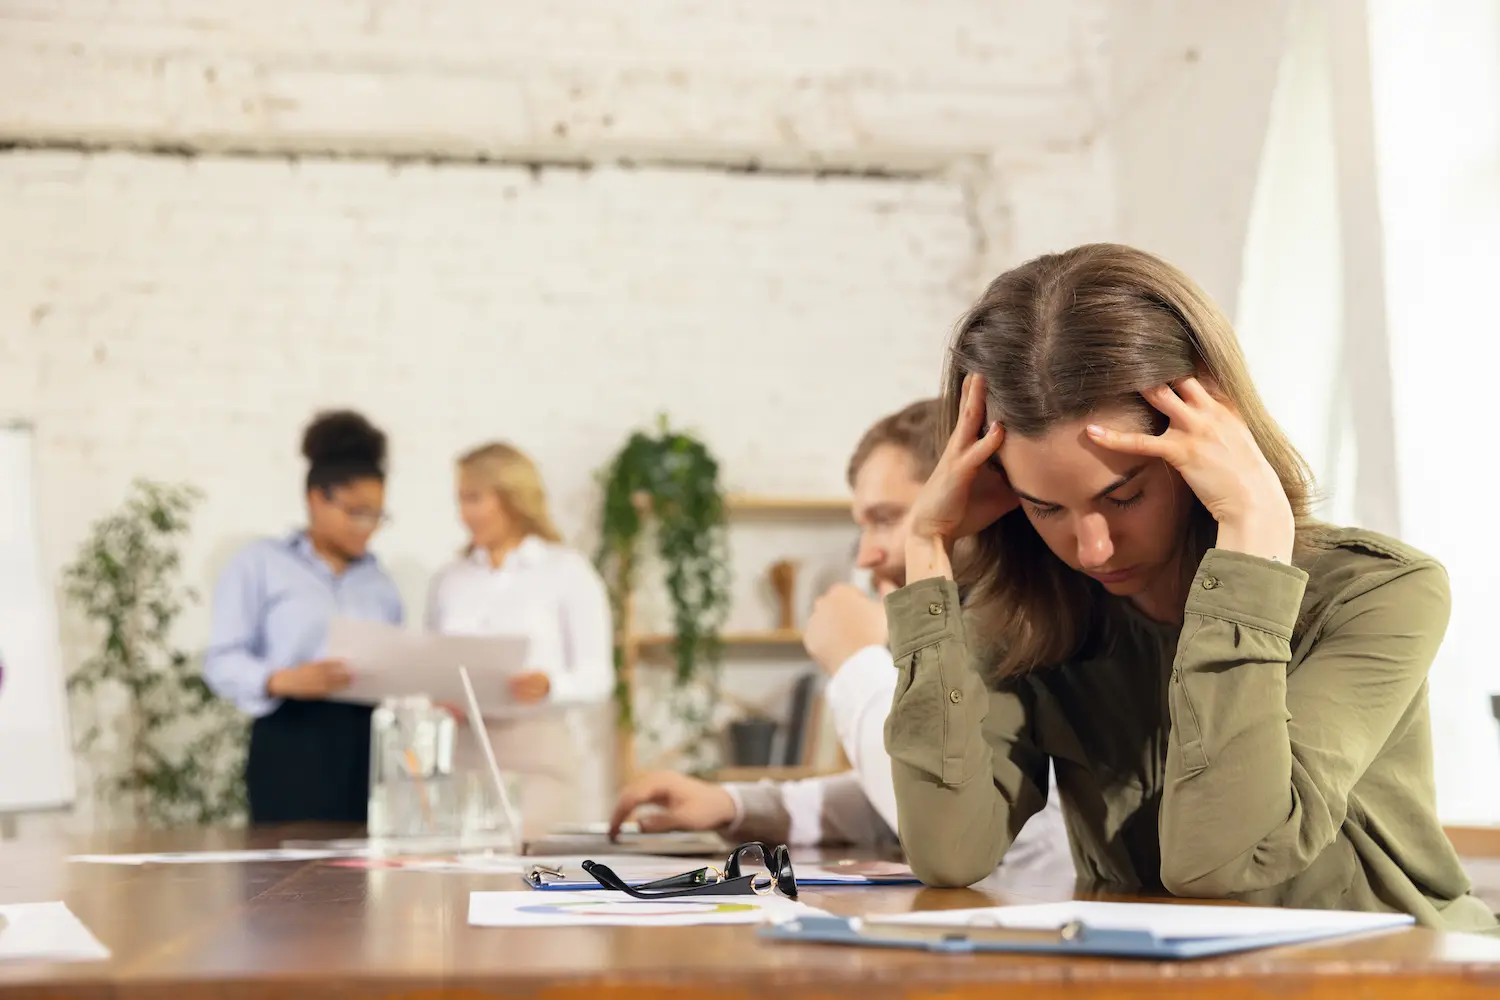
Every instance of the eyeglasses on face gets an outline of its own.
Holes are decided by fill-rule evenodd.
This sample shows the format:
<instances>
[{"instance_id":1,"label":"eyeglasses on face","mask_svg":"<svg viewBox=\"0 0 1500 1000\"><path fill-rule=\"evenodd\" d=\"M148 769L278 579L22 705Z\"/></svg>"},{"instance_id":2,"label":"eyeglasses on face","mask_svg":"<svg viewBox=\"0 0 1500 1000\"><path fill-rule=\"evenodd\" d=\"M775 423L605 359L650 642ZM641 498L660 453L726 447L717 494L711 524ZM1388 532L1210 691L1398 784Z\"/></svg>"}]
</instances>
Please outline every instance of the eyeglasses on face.
<instances>
[{"instance_id":1,"label":"eyeglasses on face","mask_svg":"<svg viewBox=\"0 0 1500 1000\"><path fill-rule=\"evenodd\" d=\"M633 886L629 884L606 865L587 860L580 866L605 888L623 892L638 899L663 899L699 895L768 894L778 892L790 899L797 900L798 893L788 848L784 845L773 846L763 842L749 842L734 849L722 871L711 866Z\"/></svg>"},{"instance_id":2,"label":"eyeglasses on face","mask_svg":"<svg viewBox=\"0 0 1500 1000\"><path fill-rule=\"evenodd\" d=\"M383 510L354 507L349 507L333 501L329 504L339 510L355 524L368 527L376 527L388 523L391 519L391 515Z\"/></svg>"}]
</instances>

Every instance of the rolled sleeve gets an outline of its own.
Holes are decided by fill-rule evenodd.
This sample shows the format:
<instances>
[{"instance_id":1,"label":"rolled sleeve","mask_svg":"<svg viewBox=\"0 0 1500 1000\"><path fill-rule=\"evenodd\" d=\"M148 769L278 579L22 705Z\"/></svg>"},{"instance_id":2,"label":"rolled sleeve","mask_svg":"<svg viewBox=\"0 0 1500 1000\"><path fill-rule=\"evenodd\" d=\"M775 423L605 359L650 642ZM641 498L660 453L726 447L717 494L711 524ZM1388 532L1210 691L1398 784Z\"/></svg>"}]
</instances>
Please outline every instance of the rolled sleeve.
<instances>
[{"instance_id":1,"label":"rolled sleeve","mask_svg":"<svg viewBox=\"0 0 1500 1000\"><path fill-rule=\"evenodd\" d=\"M1203 616L1262 630L1290 641L1300 609L1309 575L1300 568L1260 557L1227 550L1210 549L1205 555L1194 578L1184 610L1185 616Z\"/></svg>"},{"instance_id":2,"label":"rolled sleeve","mask_svg":"<svg viewBox=\"0 0 1500 1000\"><path fill-rule=\"evenodd\" d=\"M892 763L900 837L914 871L928 885L967 886L992 873L1023 823L1043 805L1046 763L1031 739L1027 707L1014 692L990 692L973 664L956 585L949 579L920 580L887 596L886 605L890 637L898 675L891 711L886 723L886 744Z\"/></svg>"}]
</instances>

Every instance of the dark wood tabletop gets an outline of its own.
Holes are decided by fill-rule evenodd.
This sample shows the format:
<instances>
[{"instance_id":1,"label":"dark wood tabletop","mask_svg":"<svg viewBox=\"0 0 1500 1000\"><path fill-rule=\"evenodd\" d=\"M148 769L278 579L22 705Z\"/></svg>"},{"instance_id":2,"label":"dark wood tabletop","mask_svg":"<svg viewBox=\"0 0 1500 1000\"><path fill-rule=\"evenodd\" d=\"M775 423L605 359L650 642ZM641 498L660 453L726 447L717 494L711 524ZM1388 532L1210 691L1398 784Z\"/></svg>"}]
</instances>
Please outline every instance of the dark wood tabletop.
<instances>
[{"instance_id":1,"label":"dark wood tabletop","mask_svg":"<svg viewBox=\"0 0 1500 1000\"><path fill-rule=\"evenodd\" d=\"M1414 929L1325 944L1274 949L1223 958L1175 963L1020 956L938 956L909 951L775 944L758 940L752 927L484 929L466 925L470 890L522 888L518 876L340 868L325 861L128 866L69 863L68 854L278 846L285 837L347 836L350 830L303 828L264 831L189 831L48 843L0 843L0 902L64 901L114 953L109 961L47 965L0 964L0 996L85 998L415 998L504 996L600 998L752 997L1087 997L1138 998L1176 996L1315 998L1488 996L1500 989L1500 939ZM844 915L1114 896L1096 890L996 876L982 891L852 887L803 891L804 901ZM1500 849L1500 834L1484 842Z\"/></svg>"}]
</instances>

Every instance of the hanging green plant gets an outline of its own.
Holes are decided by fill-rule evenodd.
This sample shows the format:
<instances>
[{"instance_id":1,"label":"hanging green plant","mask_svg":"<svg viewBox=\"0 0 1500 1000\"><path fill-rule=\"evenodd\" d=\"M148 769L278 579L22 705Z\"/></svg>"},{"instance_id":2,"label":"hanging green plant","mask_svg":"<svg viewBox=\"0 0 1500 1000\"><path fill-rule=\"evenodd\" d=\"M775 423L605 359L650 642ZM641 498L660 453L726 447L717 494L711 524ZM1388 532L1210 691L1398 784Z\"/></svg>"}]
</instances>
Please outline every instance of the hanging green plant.
<instances>
[{"instance_id":1,"label":"hanging green plant","mask_svg":"<svg viewBox=\"0 0 1500 1000\"><path fill-rule=\"evenodd\" d=\"M637 430L601 474L604 490L601 536L596 562L608 585L616 622L626 614L625 595L635 588L641 539L648 514L653 524L657 555L665 568L665 581L672 607L676 685L681 688L706 677L712 687L720 661L720 630L728 612L731 597L726 537L724 500L719 483L717 462L703 443L688 434L671 430L663 414L654 437ZM623 724L633 728L636 717L622 670L622 648L615 644L616 698Z\"/></svg>"}]
</instances>

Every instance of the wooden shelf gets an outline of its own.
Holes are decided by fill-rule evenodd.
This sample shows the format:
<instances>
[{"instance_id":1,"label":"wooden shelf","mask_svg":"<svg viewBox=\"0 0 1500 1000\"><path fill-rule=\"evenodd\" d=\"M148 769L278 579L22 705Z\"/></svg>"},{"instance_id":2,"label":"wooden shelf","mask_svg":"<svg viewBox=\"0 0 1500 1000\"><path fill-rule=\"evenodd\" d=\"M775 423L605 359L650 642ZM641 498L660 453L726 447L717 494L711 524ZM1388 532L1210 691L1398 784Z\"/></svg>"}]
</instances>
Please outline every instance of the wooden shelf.
<instances>
[{"instance_id":1,"label":"wooden shelf","mask_svg":"<svg viewBox=\"0 0 1500 1000\"><path fill-rule=\"evenodd\" d=\"M758 495L741 493L726 495L725 502L727 512L736 515L784 516L849 517L852 510L852 502L847 498L830 498Z\"/></svg>"},{"instance_id":2,"label":"wooden shelf","mask_svg":"<svg viewBox=\"0 0 1500 1000\"><path fill-rule=\"evenodd\" d=\"M796 629L773 629L753 631L724 632L719 636L724 651L759 652L782 658L792 655L805 656L801 631ZM675 635L668 633L649 633L633 637L643 658L659 659L669 653L675 642Z\"/></svg>"},{"instance_id":3,"label":"wooden shelf","mask_svg":"<svg viewBox=\"0 0 1500 1000\"><path fill-rule=\"evenodd\" d=\"M797 780L828 775L838 772L824 768L805 766L768 766L764 767L729 767L717 769L708 776L715 781L750 782L764 779L781 780Z\"/></svg>"}]
</instances>

